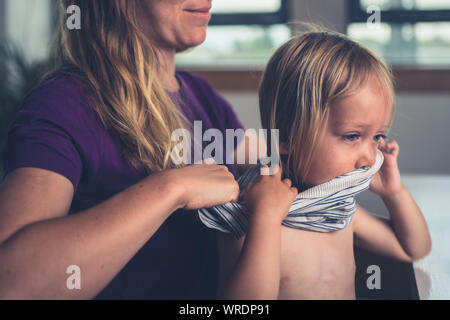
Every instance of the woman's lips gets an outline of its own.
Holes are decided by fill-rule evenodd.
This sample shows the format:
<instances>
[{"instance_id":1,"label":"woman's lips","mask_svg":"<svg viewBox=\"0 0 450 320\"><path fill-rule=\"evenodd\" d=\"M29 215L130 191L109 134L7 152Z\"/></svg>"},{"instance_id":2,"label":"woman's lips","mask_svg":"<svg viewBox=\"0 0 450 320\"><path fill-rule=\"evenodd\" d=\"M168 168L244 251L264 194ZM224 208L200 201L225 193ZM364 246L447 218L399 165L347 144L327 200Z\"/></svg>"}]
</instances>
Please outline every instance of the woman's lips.
<instances>
[{"instance_id":1,"label":"woman's lips","mask_svg":"<svg viewBox=\"0 0 450 320\"><path fill-rule=\"evenodd\" d=\"M203 8L201 9L185 9L185 13L186 12L195 16L202 19L209 20L211 17L210 8Z\"/></svg>"}]
</instances>

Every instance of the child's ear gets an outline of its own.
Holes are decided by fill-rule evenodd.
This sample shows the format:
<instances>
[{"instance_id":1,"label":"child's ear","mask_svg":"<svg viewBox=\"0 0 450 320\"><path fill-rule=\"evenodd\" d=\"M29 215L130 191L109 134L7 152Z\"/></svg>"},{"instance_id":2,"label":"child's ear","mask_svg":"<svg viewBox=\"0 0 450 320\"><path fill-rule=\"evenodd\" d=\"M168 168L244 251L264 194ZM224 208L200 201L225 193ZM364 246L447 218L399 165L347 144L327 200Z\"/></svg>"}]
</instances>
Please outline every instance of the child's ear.
<instances>
[{"instance_id":1,"label":"child's ear","mask_svg":"<svg viewBox=\"0 0 450 320\"><path fill-rule=\"evenodd\" d=\"M279 146L279 150L281 155L287 155L288 153L288 148L286 143L282 142L280 142Z\"/></svg>"}]
</instances>

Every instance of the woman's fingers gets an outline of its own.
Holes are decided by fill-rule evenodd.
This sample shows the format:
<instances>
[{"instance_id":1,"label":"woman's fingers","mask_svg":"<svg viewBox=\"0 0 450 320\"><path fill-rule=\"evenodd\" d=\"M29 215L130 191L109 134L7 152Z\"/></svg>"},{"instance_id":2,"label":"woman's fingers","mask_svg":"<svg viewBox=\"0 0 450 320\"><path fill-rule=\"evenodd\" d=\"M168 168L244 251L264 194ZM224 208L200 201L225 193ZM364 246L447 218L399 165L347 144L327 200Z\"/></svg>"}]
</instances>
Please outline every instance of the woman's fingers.
<instances>
[{"instance_id":1,"label":"woman's fingers","mask_svg":"<svg viewBox=\"0 0 450 320\"><path fill-rule=\"evenodd\" d=\"M215 164L206 159L200 163L173 170L172 173L177 176L178 184L184 186L184 193L183 197L184 209L190 210L222 204L232 201L237 201L239 198L239 186L235 179L233 174L229 171L227 166Z\"/></svg>"},{"instance_id":2,"label":"woman's fingers","mask_svg":"<svg viewBox=\"0 0 450 320\"><path fill-rule=\"evenodd\" d=\"M213 158L207 158L200 162L194 163L193 166L195 166L207 169L210 172L217 172L230 173L230 172L227 166L217 164Z\"/></svg>"}]
</instances>

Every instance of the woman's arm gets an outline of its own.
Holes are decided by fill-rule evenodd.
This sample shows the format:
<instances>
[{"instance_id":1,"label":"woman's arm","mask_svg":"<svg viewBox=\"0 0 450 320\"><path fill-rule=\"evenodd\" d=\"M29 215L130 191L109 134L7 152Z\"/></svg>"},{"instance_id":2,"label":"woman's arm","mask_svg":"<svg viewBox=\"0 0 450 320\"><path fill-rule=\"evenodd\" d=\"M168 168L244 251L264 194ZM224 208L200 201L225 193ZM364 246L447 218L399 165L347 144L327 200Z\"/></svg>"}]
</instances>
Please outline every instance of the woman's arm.
<instances>
[{"instance_id":1,"label":"woman's arm","mask_svg":"<svg viewBox=\"0 0 450 320\"><path fill-rule=\"evenodd\" d=\"M287 179L281 181L281 168L274 176L261 176L259 182L249 188L244 195L247 206L251 213L248 230L244 242L232 239L231 236L222 236L221 242L221 286L219 294L219 298L232 299L277 299L279 290L280 272L281 238L281 223L298 193L296 189L291 187L291 181Z\"/></svg>"},{"instance_id":2,"label":"woman's arm","mask_svg":"<svg viewBox=\"0 0 450 320\"><path fill-rule=\"evenodd\" d=\"M209 205L223 203L236 199L238 192L238 187L232 176L224 166L202 164L154 174L98 205L87 210L68 216L67 214L73 194L73 188L69 180L55 173L37 169L20 169L10 174L0 190L0 298L27 299L92 299L105 287L133 256L152 236L166 219L178 208L192 209ZM69 265L78 265L81 271L81 290L67 290L66 281L69 276L65 271Z\"/></svg>"}]
</instances>

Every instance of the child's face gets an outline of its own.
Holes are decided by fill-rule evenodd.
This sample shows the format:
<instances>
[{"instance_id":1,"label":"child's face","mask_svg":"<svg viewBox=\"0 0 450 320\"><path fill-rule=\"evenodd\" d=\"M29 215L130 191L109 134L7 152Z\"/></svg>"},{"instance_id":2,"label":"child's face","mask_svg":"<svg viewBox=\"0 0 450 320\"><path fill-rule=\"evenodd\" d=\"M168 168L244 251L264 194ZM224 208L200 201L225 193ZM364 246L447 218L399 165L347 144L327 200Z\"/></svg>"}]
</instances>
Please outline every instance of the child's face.
<instances>
[{"instance_id":1,"label":"child's face","mask_svg":"<svg viewBox=\"0 0 450 320\"><path fill-rule=\"evenodd\" d=\"M356 94L336 100L331 106L328 124L324 129L314 152L310 171L304 182L308 187L326 182L338 176L365 166L372 166L375 162L378 145L385 136L391 120L391 105L375 79L370 79Z\"/></svg>"}]
</instances>

